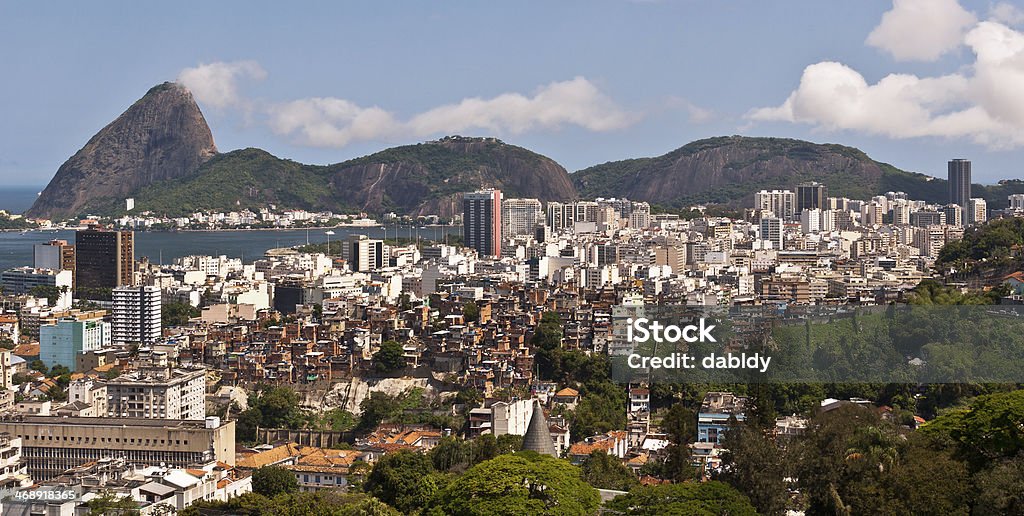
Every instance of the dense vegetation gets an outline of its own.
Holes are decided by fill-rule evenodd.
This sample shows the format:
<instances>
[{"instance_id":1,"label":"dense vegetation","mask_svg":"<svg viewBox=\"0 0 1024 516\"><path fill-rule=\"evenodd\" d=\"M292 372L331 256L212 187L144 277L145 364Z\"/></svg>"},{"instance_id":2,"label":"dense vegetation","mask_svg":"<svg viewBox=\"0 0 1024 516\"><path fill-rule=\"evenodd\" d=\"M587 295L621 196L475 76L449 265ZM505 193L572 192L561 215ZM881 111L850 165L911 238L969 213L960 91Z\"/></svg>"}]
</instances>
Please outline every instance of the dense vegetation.
<instances>
[{"instance_id":1,"label":"dense vegetation","mask_svg":"<svg viewBox=\"0 0 1024 516\"><path fill-rule=\"evenodd\" d=\"M1009 218L990 221L984 225L972 228L965 232L963 239L950 243L943 247L937 260L937 265L965 269L969 269L981 263L990 268L1011 265L1020 266L1021 248L1024 243L1024 218Z\"/></svg>"},{"instance_id":2,"label":"dense vegetation","mask_svg":"<svg viewBox=\"0 0 1024 516\"><path fill-rule=\"evenodd\" d=\"M190 176L148 186L136 196L136 212L147 211L170 215L185 215L196 211L258 209L272 203L284 208L333 211L337 213L355 213L361 211L410 213L422 204L486 186L501 187L506 196L549 197L545 184L552 189L549 194L559 198L572 197L572 188L566 172L550 159L522 148L505 144L497 140L464 139L440 143L425 143L391 148L366 156L327 166L307 165L276 157L260 149L249 148L221 154L208 161ZM122 214L124 206L114 203L93 207L103 213ZM374 189L375 180L366 181L367 174L376 179L389 166L394 174Z\"/></svg>"},{"instance_id":3,"label":"dense vegetation","mask_svg":"<svg viewBox=\"0 0 1024 516\"><path fill-rule=\"evenodd\" d=\"M667 208L678 208L695 204L712 203L749 205L753 193L762 189L792 189L800 182L817 181L827 185L831 196L865 199L891 191L913 192L915 198L936 203L947 203L947 181L920 174L903 171L889 164L877 162L858 149L834 144L820 144L784 138L757 138L733 136L711 138L695 141L661 156L618 161L601 164L574 173L572 178L582 198L625 196L639 200L656 201ZM995 208L1005 206L1007 194L1024 192L1024 182L1006 181L992 186L974 185L974 194L983 197ZM693 183L685 186L679 181L669 182L659 189L658 199L644 199L629 193L634 186L669 177L678 166L680 175L671 177L694 179ZM703 153L721 152L722 156L702 161ZM714 180L720 173L723 181Z\"/></svg>"}]
</instances>

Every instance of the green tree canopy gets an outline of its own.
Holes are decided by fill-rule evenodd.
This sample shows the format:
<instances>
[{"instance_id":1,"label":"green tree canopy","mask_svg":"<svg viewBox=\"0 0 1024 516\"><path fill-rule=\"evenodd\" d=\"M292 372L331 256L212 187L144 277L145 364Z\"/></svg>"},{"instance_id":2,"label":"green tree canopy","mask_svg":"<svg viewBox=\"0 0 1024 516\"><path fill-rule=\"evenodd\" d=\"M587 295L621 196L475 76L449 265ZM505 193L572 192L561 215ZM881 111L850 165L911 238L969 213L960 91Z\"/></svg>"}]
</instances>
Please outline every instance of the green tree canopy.
<instances>
[{"instance_id":1,"label":"green tree canopy","mask_svg":"<svg viewBox=\"0 0 1024 516\"><path fill-rule=\"evenodd\" d=\"M273 497L280 494L284 494L296 492L299 486L295 475L290 471L278 466L265 466L254 470L252 477L253 492L269 497Z\"/></svg>"},{"instance_id":2,"label":"green tree canopy","mask_svg":"<svg viewBox=\"0 0 1024 516\"><path fill-rule=\"evenodd\" d=\"M379 349L372 357L374 368L379 372L385 373L395 371L405 367L404 351L402 345L396 341L392 340L384 341Z\"/></svg>"},{"instance_id":3,"label":"green tree canopy","mask_svg":"<svg viewBox=\"0 0 1024 516\"><path fill-rule=\"evenodd\" d=\"M638 481L634 474L617 458L601 450L596 450L587 457L581 466L583 480L592 486L602 489L619 490L627 491L638 485Z\"/></svg>"},{"instance_id":4,"label":"green tree canopy","mask_svg":"<svg viewBox=\"0 0 1024 516\"><path fill-rule=\"evenodd\" d=\"M428 455L406 450L401 450L385 454L375 465L364 483L364 491L407 514L424 507L439 486L433 480L434 467Z\"/></svg>"},{"instance_id":5,"label":"green tree canopy","mask_svg":"<svg viewBox=\"0 0 1024 516\"><path fill-rule=\"evenodd\" d=\"M476 465L436 494L431 503L431 514L436 513L458 516L471 515L591 515L597 511L599 498L596 490L581 480L579 469L563 460L530 452L520 452L512 455L503 455Z\"/></svg>"},{"instance_id":6,"label":"green tree canopy","mask_svg":"<svg viewBox=\"0 0 1024 516\"><path fill-rule=\"evenodd\" d=\"M619 514L650 516L754 516L758 513L745 496L727 484L715 481L701 483L689 482L651 486L643 486L635 488L625 495L621 495L606 503L606 507Z\"/></svg>"}]
</instances>

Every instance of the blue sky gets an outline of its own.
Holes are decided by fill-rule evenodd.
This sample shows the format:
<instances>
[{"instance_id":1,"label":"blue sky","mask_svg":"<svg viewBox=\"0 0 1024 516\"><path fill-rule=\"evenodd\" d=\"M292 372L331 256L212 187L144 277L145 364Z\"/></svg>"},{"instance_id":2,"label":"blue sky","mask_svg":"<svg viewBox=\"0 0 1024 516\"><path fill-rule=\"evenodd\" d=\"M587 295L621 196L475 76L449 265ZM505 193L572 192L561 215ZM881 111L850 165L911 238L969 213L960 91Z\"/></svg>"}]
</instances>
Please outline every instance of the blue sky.
<instances>
[{"instance_id":1,"label":"blue sky","mask_svg":"<svg viewBox=\"0 0 1024 516\"><path fill-rule=\"evenodd\" d=\"M572 171L606 161L661 154L698 138L733 134L790 137L858 146L874 158L911 170L943 176L948 158L972 158L976 182L1024 176L1024 47L1016 46L1024 19L1019 3L957 0L799 1L613 1L509 2L313 2L295 6L279 2L78 3L0 3L0 61L5 71L0 82L0 180L5 184L44 185L62 162L155 83L180 79L194 90L221 151L258 146L277 155L309 163L335 163L395 145L431 139L445 134L492 135L550 156Z\"/></svg>"}]
</instances>

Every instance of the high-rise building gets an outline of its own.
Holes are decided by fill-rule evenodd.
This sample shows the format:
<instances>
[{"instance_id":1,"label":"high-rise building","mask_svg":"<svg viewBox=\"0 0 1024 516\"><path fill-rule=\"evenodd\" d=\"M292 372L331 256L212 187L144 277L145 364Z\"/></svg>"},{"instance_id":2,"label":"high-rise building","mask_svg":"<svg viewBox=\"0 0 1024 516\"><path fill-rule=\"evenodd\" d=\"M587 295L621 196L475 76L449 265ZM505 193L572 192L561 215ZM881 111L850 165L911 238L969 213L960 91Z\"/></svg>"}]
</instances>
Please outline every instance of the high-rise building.
<instances>
[{"instance_id":1,"label":"high-rise building","mask_svg":"<svg viewBox=\"0 0 1024 516\"><path fill-rule=\"evenodd\" d=\"M971 161L964 159L953 159L948 162L948 176L949 202L960 206L964 208L966 213L968 203L971 198Z\"/></svg>"},{"instance_id":2,"label":"high-rise building","mask_svg":"<svg viewBox=\"0 0 1024 516\"><path fill-rule=\"evenodd\" d=\"M1024 194L1013 194L1008 196L1008 205L1011 210L1024 210Z\"/></svg>"},{"instance_id":3,"label":"high-rise building","mask_svg":"<svg viewBox=\"0 0 1024 516\"><path fill-rule=\"evenodd\" d=\"M55 239L49 242L34 245L34 267L38 269L65 270L74 271L76 258L75 253L75 247L64 240Z\"/></svg>"},{"instance_id":4,"label":"high-rise building","mask_svg":"<svg viewBox=\"0 0 1024 516\"><path fill-rule=\"evenodd\" d=\"M501 205L502 238L513 238L528 235L532 235L537 224L543 222L543 215L541 202L536 199L503 199Z\"/></svg>"},{"instance_id":5,"label":"high-rise building","mask_svg":"<svg viewBox=\"0 0 1024 516\"><path fill-rule=\"evenodd\" d=\"M828 208L828 190L826 185L815 182L810 182L797 185L796 190L796 212L799 213L806 209L824 209Z\"/></svg>"},{"instance_id":6,"label":"high-rise building","mask_svg":"<svg viewBox=\"0 0 1024 516\"><path fill-rule=\"evenodd\" d=\"M40 351L39 358L48 369L56 365L62 365L73 371L76 367L76 359L78 355L84 352L111 347L111 324L102 320L105 312L98 311L80 313L59 319L55 324L44 325L40 327Z\"/></svg>"},{"instance_id":7,"label":"high-rise building","mask_svg":"<svg viewBox=\"0 0 1024 516\"><path fill-rule=\"evenodd\" d=\"M808 209L801 212L800 219L802 232L806 234L811 234L820 232L821 228L822 210L816 208L812 209Z\"/></svg>"},{"instance_id":8,"label":"high-rise building","mask_svg":"<svg viewBox=\"0 0 1024 516\"><path fill-rule=\"evenodd\" d=\"M959 204L949 204L942 207L942 210L945 216L945 224L952 226L964 226L964 210Z\"/></svg>"},{"instance_id":9,"label":"high-rise building","mask_svg":"<svg viewBox=\"0 0 1024 516\"><path fill-rule=\"evenodd\" d=\"M942 211L919 210L910 214L910 225L917 227L927 227L935 225L942 225L946 224L946 214Z\"/></svg>"},{"instance_id":10,"label":"high-rise building","mask_svg":"<svg viewBox=\"0 0 1024 516\"><path fill-rule=\"evenodd\" d=\"M463 194L463 230L464 244L468 247L475 249L481 256L501 256L501 244L502 226L501 213L502 199L500 190L491 189Z\"/></svg>"},{"instance_id":11,"label":"high-rise building","mask_svg":"<svg viewBox=\"0 0 1024 516\"><path fill-rule=\"evenodd\" d=\"M112 296L113 301L112 318L112 342L119 345L132 344L147 345L159 341L162 335L161 317L162 313L160 288L153 286L126 286L113 289Z\"/></svg>"},{"instance_id":12,"label":"high-rise building","mask_svg":"<svg viewBox=\"0 0 1024 516\"><path fill-rule=\"evenodd\" d=\"M377 270L385 266L385 250L383 240L370 239L365 235L351 235L345 249L345 257L348 263L350 270L357 272L365 272Z\"/></svg>"},{"instance_id":13,"label":"high-rise building","mask_svg":"<svg viewBox=\"0 0 1024 516\"><path fill-rule=\"evenodd\" d=\"M775 217L779 217L787 220L791 220L795 217L796 203L795 195L792 191L786 190L761 190L755 194L755 210L770 211Z\"/></svg>"},{"instance_id":14,"label":"high-rise building","mask_svg":"<svg viewBox=\"0 0 1024 516\"><path fill-rule=\"evenodd\" d=\"M778 250L783 249L783 221L779 218L762 218L760 222L760 236L761 240L771 243L771 248Z\"/></svg>"},{"instance_id":15,"label":"high-rise building","mask_svg":"<svg viewBox=\"0 0 1024 516\"><path fill-rule=\"evenodd\" d=\"M981 198L972 198L968 200L968 205L965 211L967 221L965 223L975 225L982 224L987 221L987 204L985 200Z\"/></svg>"},{"instance_id":16,"label":"high-rise building","mask_svg":"<svg viewBox=\"0 0 1024 516\"><path fill-rule=\"evenodd\" d=\"M113 288L134 283L135 262L134 253L134 233L130 231L118 231L102 228L94 227L76 232L75 255L76 253L75 282L76 288Z\"/></svg>"}]
</instances>

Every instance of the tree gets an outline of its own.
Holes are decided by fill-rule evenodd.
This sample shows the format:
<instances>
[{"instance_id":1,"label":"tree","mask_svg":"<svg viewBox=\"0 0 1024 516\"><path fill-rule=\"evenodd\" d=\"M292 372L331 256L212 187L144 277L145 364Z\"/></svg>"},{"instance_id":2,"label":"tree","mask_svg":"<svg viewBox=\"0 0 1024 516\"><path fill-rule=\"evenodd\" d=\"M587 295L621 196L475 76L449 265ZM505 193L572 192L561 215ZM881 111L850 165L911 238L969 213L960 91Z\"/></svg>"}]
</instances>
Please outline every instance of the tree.
<instances>
[{"instance_id":1,"label":"tree","mask_svg":"<svg viewBox=\"0 0 1024 516\"><path fill-rule=\"evenodd\" d=\"M564 460L529 452L520 452L512 455L502 455L474 466L461 476L455 479L433 497L429 510L437 513L457 516L470 515L590 515L598 511L599 499L597 491L581 480L579 470Z\"/></svg>"},{"instance_id":2,"label":"tree","mask_svg":"<svg viewBox=\"0 0 1024 516\"><path fill-rule=\"evenodd\" d=\"M67 287L60 287L49 285L38 285L33 287L29 291L30 295L37 298L46 298L50 306L54 306L61 295L63 293L67 291Z\"/></svg>"},{"instance_id":3,"label":"tree","mask_svg":"<svg viewBox=\"0 0 1024 516\"><path fill-rule=\"evenodd\" d=\"M625 495L621 495L606 503L605 507L619 514L650 516L674 515L701 516L717 516L721 515L738 516L754 516L758 513L745 496L727 484L715 481L701 483L691 482L636 487Z\"/></svg>"},{"instance_id":4,"label":"tree","mask_svg":"<svg viewBox=\"0 0 1024 516\"><path fill-rule=\"evenodd\" d=\"M204 514L229 514L235 516L306 516L312 514L326 516L401 516L399 512L377 499L363 493L339 493L323 491L316 492L299 492L284 494L271 498L255 493L247 493L226 501L197 501L178 513L181 516L200 516Z\"/></svg>"},{"instance_id":5,"label":"tree","mask_svg":"<svg viewBox=\"0 0 1024 516\"><path fill-rule=\"evenodd\" d=\"M785 469L786 461L782 451L758 428L749 424L734 424L724 435L721 443L724 451L722 458L722 473L719 479L729 484L749 497L751 502L759 513L769 515L783 514L786 508L787 494L785 482L786 473Z\"/></svg>"},{"instance_id":6,"label":"tree","mask_svg":"<svg viewBox=\"0 0 1024 516\"><path fill-rule=\"evenodd\" d=\"M282 386L259 386L257 390L249 395L248 404L249 408L238 415L237 430L238 438L243 441L252 441L256 439L256 428L301 428L306 420L305 414L299 406L299 397L292 389Z\"/></svg>"},{"instance_id":7,"label":"tree","mask_svg":"<svg viewBox=\"0 0 1024 516\"><path fill-rule=\"evenodd\" d=\"M161 315L163 327L167 327L182 326L187 324L190 318L201 316L201 311L197 308L188 303L180 302L171 302L162 306Z\"/></svg>"},{"instance_id":8,"label":"tree","mask_svg":"<svg viewBox=\"0 0 1024 516\"><path fill-rule=\"evenodd\" d=\"M88 516L134 516L140 514L138 504L129 496L119 497L113 492L105 489L100 495L88 501L85 505L89 509Z\"/></svg>"},{"instance_id":9,"label":"tree","mask_svg":"<svg viewBox=\"0 0 1024 516\"><path fill-rule=\"evenodd\" d=\"M601 450L593 452L586 458L581 467L583 480L592 486L602 489L621 490L627 491L638 485L638 480L629 469L618 459Z\"/></svg>"},{"instance_id":10,"label":"tree","mask_svg":"<svg viewBox=\"0 0 1024 516\"><path fill-rule=\"evenodd\" d=\"M1024 514L1024 452L1011 460L997 465L975 476L978 493L973 513L981 515Z\"/></svg>"},{"instance_id":11,"label":"tree","mask_svg":"<svg viewBox=\"0 0 1024 516\"><path fill-rule=\"evenodd\" d=\"M265 466L255 470L252 475L252 481L253 491L264 496L273 497L279 494L296 492L299 486L295 475L290 471L278 466Z\"/></svg>"},{"instance_id":12,"label":"tree","mask_svg":"<svg viewBox=\"0 0 1024 516\"><path fill-rule=\"evenodd\" d=\"M379 349L372 357L374 368L379 372L385 373L395 371L405 367L404 350L401 344L393 340L384 341Z\"/></svg>"},{"instance_id":13,"label":"tree","mask_svg":"<svg viewBox=\"0 0 1024 516\"><path fill-rule=\"evenodd\" d=\"M432 476L435 470L428 455L405 450L385 454L375 465L364 483L364 491L407 514L424 507L438 487Z\"/></svg>"},{"instance_id":14,"label":"tree","mask_svg":"<svg viewBox=\"0 0 1024 516\"><path fill-rule=\"evenodd\" d=\"M1024 389L1015 391L979 396L971 404L971 408L951 411L930 422L922 428L922 432L938 440L953 443L957 450L958 456L966 460L976 472L993 462L1015 457L1024 450L1024 432L1020 431L1019 422L1024 420Z\"/></svg>"},{"instance_id":15,"label":"tree","mask_svg":"<svg viewBox=\"0 0 1024 516\"><path fill-rule=\"evenodd\" d=\"M464 318L466 322L475 322L479 320L480 312L478 307L475 302L471 301L464 304L462 309Z\"/></svg>"}]
</instances>

